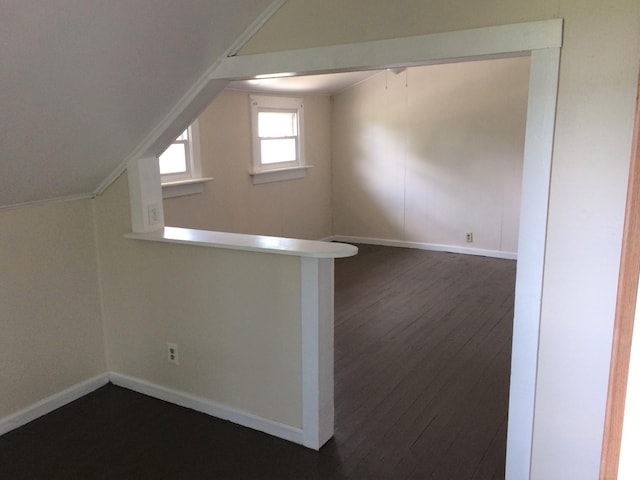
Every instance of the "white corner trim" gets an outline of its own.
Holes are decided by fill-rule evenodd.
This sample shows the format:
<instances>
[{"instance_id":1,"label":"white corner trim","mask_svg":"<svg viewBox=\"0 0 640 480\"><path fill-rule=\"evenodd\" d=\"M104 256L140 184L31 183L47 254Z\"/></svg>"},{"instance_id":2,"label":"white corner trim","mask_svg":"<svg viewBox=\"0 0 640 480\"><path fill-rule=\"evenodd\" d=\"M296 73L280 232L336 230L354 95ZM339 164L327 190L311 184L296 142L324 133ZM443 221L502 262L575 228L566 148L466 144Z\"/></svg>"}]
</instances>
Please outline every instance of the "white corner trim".
<instances>
[{"instance_id":1,"label":"white corner trim","mask_svg":"<svg viewBox=\"0 0 640 480\"><path fill-rule=\"evenodd\" d=\"M60 392L43 399L11 415L0 420L0 435L7 433L57 409L92 392L105 385L109 382L109 373L104 373L97 376L72 386Z\"/></svg>"},{"instance_id":2,"label":"white corner trim","mask_svg":"<svg viewBox=\"0 0 640 480\"><path fill-rule=\"evenodd\" d=\"M61 203L63 203L81 200L90 200L95 199L96 195L93 193L85 193L81 194L54 198L14 204L4 205L0 206L0 211L28 208L47 205Z\"/></svg>"},{"instance_id":3,"label":"white corner trim","mask_svg":"<svg viewBox=\"0 0 640 480\"><path fill-rule=\"evenodd\" d=\"M322 239L324 241L335 241L349 243L354 243L409 248L433 251L438 251L470 255L483 256L494 258L513 260L517 260L518 255L517 252L512 252L482 249L449 245L407 241L388 239L383 239L368 237L335 235Z\"/></svg>"},{"instance_id":4,"label":"white corner trim","mask_svg":"<svg viewBox=\"0 0 640 480\"><path fill-rule=\"evenodd\" d=\"M117 373L111 372L109 376L111 382L115 385L190 409L221 419L299 444L303 444L303 433L301 429L267 419L200 397L154 384L140 379Z\"/></svg>"},{"instance_id":5,"label":"white corner trim","mask_svg":"<svg viewBox=\"0 0 640 480\"><path fill-rule=\"evenodd\" d=\"M334 259L301 258L301 286L302 352L303 446L317 450L334 435L334 314L333 310L334 298Z\"/></svg>"}]
</instances>

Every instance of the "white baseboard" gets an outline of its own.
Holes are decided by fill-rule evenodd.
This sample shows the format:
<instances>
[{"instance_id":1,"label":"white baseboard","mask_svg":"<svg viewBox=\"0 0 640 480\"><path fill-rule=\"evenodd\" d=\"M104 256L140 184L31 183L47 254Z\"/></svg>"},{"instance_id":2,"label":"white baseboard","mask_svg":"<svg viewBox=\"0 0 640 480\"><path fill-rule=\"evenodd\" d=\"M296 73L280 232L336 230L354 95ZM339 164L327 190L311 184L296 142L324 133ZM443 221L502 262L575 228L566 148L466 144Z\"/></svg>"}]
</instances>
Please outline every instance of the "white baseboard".
<instances>
[{"instance_id":1,"label":"white baseboard","mask_svg":"<svg viewBox=\"0 0 640 480\"><path fill-rule=\"evenodd\" d=\"M109 373L104 373L75 385L31 405L11 415L0 420L0 436L8 432L24 425L65 405L103 386L109 382Z\"/></svg>"},{"instance_id":2,"label":"white baseboard","mask_svg":"<svg viewBox=\"0 0 640 480\"><path fill-rule=\"evenodd\" d=\"M335 235L321 239L324 241L335 241L349 243L357 243L375 245L411 248L434 251L439 251L496 258L513 260L517 260L517 252L511 252L481 249L451 245L435 244L428 243L376 238L338 235Z\"/></svg>"},{"instance_id":3,"label":"white baseboard","mask_svg":"<svg viewBox=\"0 0 640 480\"><path fill-rule=\"evenodd\" d=\"M0 436L28 423L96 390L110 382L114 384L146 395L207 414L215 417L302 445L304 440L303 430L273 421L214 402L210 400L167 388L143 380L112 372L108 372L97 376L75 385L29 406L18 412L0 420Z\"/></svg>"},{"instance_id":4,"label":"white baseboard","mask_svg":"<svg viewBox=\"0 0 640 480\"><path fill-rule=\"evenodd\" d=\"M220 404L210 400L154 384L143 380L112 372L109 376L111 382L116 385L162 400L191 409L256 430L299 444L303 445L303 430L270 420Z\"/></svg>"}]
</instances>

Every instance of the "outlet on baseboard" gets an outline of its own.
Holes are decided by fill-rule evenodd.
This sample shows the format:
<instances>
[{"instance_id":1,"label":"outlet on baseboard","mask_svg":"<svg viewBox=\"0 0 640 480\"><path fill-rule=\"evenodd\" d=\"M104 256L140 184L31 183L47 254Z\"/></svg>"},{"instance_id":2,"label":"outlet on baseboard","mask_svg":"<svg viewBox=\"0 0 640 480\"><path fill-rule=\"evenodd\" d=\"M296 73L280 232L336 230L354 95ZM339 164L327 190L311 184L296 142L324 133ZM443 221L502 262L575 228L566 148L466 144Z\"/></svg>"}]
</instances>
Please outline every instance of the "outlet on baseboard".
<instances>
[{"instance_id":1,"label":"outlet on baseboard","mask_svg":"<svg viewBox=\"0 0 640 480\"><path fill-rule=\"evenodd\" d=\"M466 233L466 242L472 243L473 241L473 232L470 232Z\"/></svg>"},{"instance_id":2,"label":"outlet on baseboard","mask_svg":"<svg viewBox=\"0 0 640 480\"><path fill-rule=\"evenodd\" d=\"M168 341L167 346L167 360L171 363L178 365L179 363L179 358L178 345L174 343L169 343Z\"/></svg>"}]
</instances>

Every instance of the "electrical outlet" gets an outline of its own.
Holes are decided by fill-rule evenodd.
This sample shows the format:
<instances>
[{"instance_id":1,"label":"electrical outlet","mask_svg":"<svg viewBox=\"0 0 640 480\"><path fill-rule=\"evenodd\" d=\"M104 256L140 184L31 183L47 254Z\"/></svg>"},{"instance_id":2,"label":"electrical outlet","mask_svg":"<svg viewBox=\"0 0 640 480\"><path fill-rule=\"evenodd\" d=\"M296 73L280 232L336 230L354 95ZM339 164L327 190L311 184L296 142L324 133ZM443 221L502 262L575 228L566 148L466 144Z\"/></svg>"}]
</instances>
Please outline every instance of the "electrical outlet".
<instances>
[{"instance_id":1,"label":"electrical outlet","mask_svg":"<svg viewBox=\"0 0 640 480\"><path fill-rule=\"evenodd\" d=\"M472 232L468 232L467 234L466 232L466 242L472 243L473 241L473 234Z\"/></svg>"},{"instance_id":2,"label":"electrical outlet","mask_svg":"<svg viewBox=\"0 0 640 480\"><path fill-rule=\"evenodd\" d=\"M178 345L174 343L167 343L167 360L171 363L178 365L179 363L179 358Z\"/></svg>"}]
</instances>

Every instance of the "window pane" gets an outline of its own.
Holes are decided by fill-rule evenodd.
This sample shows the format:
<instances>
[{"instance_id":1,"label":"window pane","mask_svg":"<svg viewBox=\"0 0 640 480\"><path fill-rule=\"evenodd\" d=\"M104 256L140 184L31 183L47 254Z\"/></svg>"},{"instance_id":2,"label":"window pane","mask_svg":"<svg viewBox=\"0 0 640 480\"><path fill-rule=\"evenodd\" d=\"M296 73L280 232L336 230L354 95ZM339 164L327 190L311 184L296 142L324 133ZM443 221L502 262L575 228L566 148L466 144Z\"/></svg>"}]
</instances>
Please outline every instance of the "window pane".
<instances>
[{"instance_id":1,"label":"window pane","mask_svg":"<svg viewBox=\"0 0 640 480\"><path fill-rule=\"evenodd\" d=\"M297 112L276 112L262 111L258 113L259 137L278 137L297 136L297 120L296 122Z\"/></svg>"},{"instance_id":2,"label":"window pane","mask_svg":"<svg viewBox=\"0 0 640 480\"><path fill-rule=\"evenodd\" d=\"M186 143L174 143L168 147L166 151L159 157L160 167L160 172L162 175L167 174L183 173L187 172L186 155Z\"/></svg>"},{"instance_id":3,"label":"window pane","mask_svg":"<svg viewBox=\"0 0 640 480\"><path fill-rule=\"evenodd\" d=\"M261 140L261 164L270 164L284 162L295 161L297 160L296 149L296 138L292 138L288 139L265 139Z\"/></svg>"},{"instance_id":4,"label":"window pane","mask_svg":"<svg viewBox=\"0 0 640 480\"><path fill-rule=\"evenodd\" d=\"M188 136L188 129L186 129L181 135L177 137L176 141L178 141L182 140L186 141L189 139Z\"/></svg>"}]
</instances>

